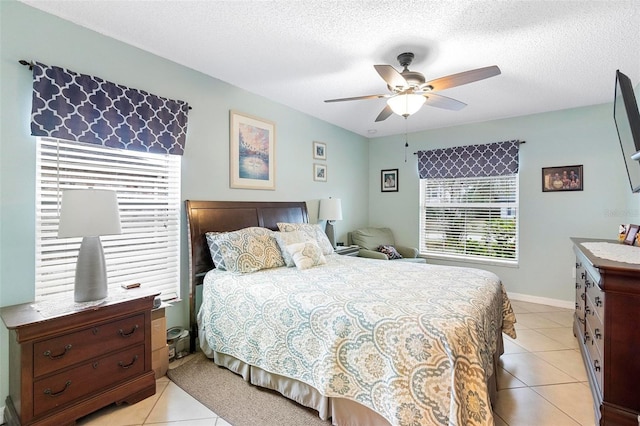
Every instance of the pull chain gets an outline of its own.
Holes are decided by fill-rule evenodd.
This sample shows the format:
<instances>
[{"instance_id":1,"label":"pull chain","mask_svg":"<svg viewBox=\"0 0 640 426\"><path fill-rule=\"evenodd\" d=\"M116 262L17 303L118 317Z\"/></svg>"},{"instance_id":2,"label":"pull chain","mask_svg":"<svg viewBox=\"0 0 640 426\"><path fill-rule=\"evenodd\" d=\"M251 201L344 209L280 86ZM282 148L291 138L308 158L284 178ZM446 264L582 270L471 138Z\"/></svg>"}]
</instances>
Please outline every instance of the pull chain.
<instances>
[{"instance_id":1,"label":"pull chain","mask_svg":"<svg viewBox=\"0 0 640 426\"><path fill-rule=\"evenodd\" d=\"M408 141L408 135L407 133L408 131L407 116L405 116L405 146L404 144L405 150L405 164L407 161L407 150L409 146Z\"/></svg>"}]
</instances>

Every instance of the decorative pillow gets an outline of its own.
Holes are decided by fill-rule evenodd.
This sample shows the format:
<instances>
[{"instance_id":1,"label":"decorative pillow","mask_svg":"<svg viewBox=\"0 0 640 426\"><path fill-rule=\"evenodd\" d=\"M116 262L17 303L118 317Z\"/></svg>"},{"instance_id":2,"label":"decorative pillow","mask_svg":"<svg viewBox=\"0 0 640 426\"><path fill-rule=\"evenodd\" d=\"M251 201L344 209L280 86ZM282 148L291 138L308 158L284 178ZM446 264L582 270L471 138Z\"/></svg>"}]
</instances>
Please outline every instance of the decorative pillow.
<instances>
[{"instance_id":1,"label":"decorative pillow","mask_svg":"<svg viewBox=\"0 0 640 426\"><path fill-rule=\"evenodd\" d=\"M217 232L207 232L205 235L209 248L211 256L213 262L215 267L220 270L226 270L222 253L216 241L216 236L223 233Z\"/></svg>"},{"instance_id":2,"label":"decorative pillow","mask_svg":"<svg viewBox=\"0 0 640 426\"><path fill-rule=\"evenodd\" d=\"M279 247L286 266L291 267L295 266L295 263L290 252L287 247L288 246L296 243L300 243L308 241L316 241L299 231L293 231L289 232L274 232L274 235Z\"/></svg>"},{"instance_id":3,"label":"decorative pillow","mask_svg":"<svg viewBox=\"0 0 640 426\"><path fill-rule=\"evenodd\" d=\"M295 243L287 246L287 249L291 254L295 264L298 269L306 269L326 263L326 259L323 254L321 249L315 241L306 241L308 242Z\"/></svg>"},{"instance_id":4,"label":"decorative pillow","mask_svg":"<svg viewBox=\"0 0 640 426\"><path fill-rule=\"evenodd\" d=\"M402 255L396 250L394 246L388 245L380 245L376 250L386 255L390 260L399 259L403 259Z\"/></svg>"},{"instance_id":5,"label":"decorative pillow","mask_svg":"<svg viewBox=\"0 0 640 426\"><path fill-rule=\"evenodd\" d=\"M326 255L334 252L333 247L325 233L318 224L298 223L277 223L279 230L283 232L299 231L317 242L322 251L322 253Z\"/></svg>"},{"instance_id":6,"label":"decorative pillow","mask_svg":"<svg viewBox=\"0 0 640 426\"><path fill-rule=\"evenodd\" d=\"M217 244L222 255L226 270L233 272L245 273L258 271L258 270L284 266L284 262L276 241L271 230L259 227L249 227L241 230L213 235L213 240Z\"/></svg>"}]
</instances>

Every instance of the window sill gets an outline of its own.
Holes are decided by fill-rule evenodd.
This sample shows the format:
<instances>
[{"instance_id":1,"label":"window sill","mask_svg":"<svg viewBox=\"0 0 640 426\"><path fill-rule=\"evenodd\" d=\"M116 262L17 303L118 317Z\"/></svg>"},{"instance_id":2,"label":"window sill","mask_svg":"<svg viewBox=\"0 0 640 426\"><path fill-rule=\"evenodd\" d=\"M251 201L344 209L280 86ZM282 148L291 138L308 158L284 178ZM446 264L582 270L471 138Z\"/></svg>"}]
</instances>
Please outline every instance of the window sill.
<instances>
[{"instance_id":1,"label":"window sill","mask_svg":"<svg viewBox=\"0 0 640 426\"><path fill-rule=\"evenodd\" d=\"M425 258L428 260L444 261L457 263L470 264L474 264L487 265L510 268L519 268L519 262L517 261L494 259L482 259L468 258L460 256L446 255L441 255L427 254L421 253L420 256Z\"/></svg>"}]
</instances>

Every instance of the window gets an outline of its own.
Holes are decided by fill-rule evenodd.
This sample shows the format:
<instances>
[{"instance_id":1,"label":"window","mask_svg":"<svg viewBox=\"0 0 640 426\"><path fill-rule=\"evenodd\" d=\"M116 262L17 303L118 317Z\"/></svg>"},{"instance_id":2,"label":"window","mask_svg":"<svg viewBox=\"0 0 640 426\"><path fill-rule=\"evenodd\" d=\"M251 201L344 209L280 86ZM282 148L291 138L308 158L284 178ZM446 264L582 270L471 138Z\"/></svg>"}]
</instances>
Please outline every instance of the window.
<instances>
[{"instance_id":1,"label":"window","mask_svg":"<svg viewBox=\"0 0 640 426\"><path fill-rule=\"evenodd\" d=\"M421 179L421 223L420 246L421 254L468 260L489 260L516 264L518 260L518 174L504 176L430 179Z\"/></svg>"},{"instance_id":2,"label":"window","mask_svg":"<svg viewBox=\"0 0 640 426\"><path fill-rule=\"evenodd\" d=\"M101 237L106 259L109 289L118 287L122 284L138 282L147 288L153 288L159 291L164 301L179 297L180 269L180 187L181 156L107 148L95 145L48 138L37 138L36 189L36 300L45 300L53 295L73 291L76 262L81 238L57 239L60 191L67 189L90 187L115 190L118 195L122 234Z\"/></svg>"}]
</instances>

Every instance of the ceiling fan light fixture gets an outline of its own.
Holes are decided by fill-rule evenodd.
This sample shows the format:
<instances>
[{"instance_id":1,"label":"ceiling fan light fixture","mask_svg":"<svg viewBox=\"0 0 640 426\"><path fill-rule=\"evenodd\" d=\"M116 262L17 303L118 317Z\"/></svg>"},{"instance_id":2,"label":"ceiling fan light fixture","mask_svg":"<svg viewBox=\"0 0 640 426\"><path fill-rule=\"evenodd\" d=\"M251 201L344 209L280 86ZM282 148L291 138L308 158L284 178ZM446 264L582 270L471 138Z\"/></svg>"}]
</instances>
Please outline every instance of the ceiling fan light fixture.
<instances>
[{"instance_id":1,"label":"ceiling fan light fixture","mask_svg":"<svg viewBox=\"0 0 640 426\"><path fill-rule=\"evenodd\" d=\"M424 96L413 93L407 93L405 94L400 94L392 97L387 100L387 103L393 112L406 118L419 110L427 99Z\"/></svg>"}]
</instances>

